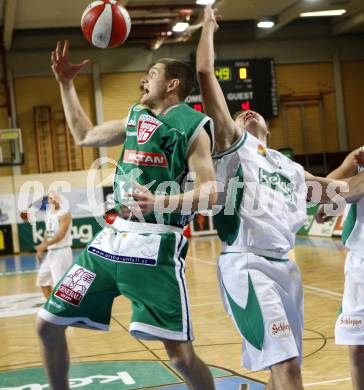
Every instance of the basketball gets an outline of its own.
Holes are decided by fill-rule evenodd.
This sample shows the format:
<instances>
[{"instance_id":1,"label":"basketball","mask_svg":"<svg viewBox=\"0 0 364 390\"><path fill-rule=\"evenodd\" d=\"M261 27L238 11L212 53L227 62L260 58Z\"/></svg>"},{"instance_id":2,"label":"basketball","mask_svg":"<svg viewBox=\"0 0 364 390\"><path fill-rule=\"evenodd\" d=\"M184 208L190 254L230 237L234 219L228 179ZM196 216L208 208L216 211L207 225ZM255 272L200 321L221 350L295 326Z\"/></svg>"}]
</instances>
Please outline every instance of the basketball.
<instances>
[{"instance_id":1,"label":"basketball","mask_svg":"<svg viewBox=\"0 0 364 390\"><path fill-rule=\"evenodd\" d=\"M81 20L81 25L82 31L86 39L95 46L99 48L113 48L119 46L126 40L129 34L131 26L131 19L126 9L114 0L97 0L99 1L94 1L88 5L83 14Z\"/></svg>"},{"instance_id":2,"label":"basketball","mask_svg":"<svg viewBox=\"0 0 364 390\"><path fill-rule=\"evenodd\" d=\"M28 222L29 220L29 216L27 211L22 211L20 214L21 219L25 222Z\"/></svg>"}]
</instances>

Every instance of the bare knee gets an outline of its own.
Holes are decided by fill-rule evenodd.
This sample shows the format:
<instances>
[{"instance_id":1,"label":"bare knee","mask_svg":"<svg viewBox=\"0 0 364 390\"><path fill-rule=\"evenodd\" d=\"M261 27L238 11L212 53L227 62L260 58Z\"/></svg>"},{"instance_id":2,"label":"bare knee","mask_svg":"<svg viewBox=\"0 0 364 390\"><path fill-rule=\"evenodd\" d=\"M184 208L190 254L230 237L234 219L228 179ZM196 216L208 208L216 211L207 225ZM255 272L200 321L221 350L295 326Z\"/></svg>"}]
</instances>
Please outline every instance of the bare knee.
<instances>
[{"instance_id":1,"label":"bare knee","mask_svg":"<svg viewBox=\"0 0 364 390\"><path fill-rule=\"evenodd\" d=\"M301 373L300 372L300 368L299 364L298 359L294 358L296 359L291 359L275 365L272 368L272 372L277 371L281 374L283 374L287 377L293 378L300 377Z\"/></svg>"},{"instance_id":2,"label":"bare knee","mask_svg":"<svg viewBox=\"0 0 364 390\"><path fill-rule=\"evenodd\" d=\"M42 318L38 317L36 329L39 337L44 343L48 340L52 340L54 342L64 335L65 329L65 327L63 326L56 325L42 319Z\"/></svg>"},{"instance_id":3,"label":"bare knee","mask_svg":"<svg viewBox=\"0 0 364 390\"><path fill-rule=\"evenodd\" d=\"M193 357L190 356L184 353L178 353L180 354L175 354L170 360L172 365L178 369L182 371L188 370L192 367L193 363Z\"/></svg>"},{"instance_id":4,"label":"bare knee","mask_svg":"<svg viewBox=\"0 0 364 390\"><path fill-rule=\"evenodd\" d=\"M354 364L362 364L362 363L364 360L364 346L362 345L358 346L349 346L349 354L351 359Z\"/></svg>"},{"instance_id":5,"label":"bare knee","mask_svg":"<svg viewBox=\"0 0 364 390\"><path fill-rule=\"evenodd\" d=\"M180 371L190 370L194 363L196 355L195 355L191 345L183 343L165 343L166 350L170 359L171 364Z\"/></svg>"}]
</instances>

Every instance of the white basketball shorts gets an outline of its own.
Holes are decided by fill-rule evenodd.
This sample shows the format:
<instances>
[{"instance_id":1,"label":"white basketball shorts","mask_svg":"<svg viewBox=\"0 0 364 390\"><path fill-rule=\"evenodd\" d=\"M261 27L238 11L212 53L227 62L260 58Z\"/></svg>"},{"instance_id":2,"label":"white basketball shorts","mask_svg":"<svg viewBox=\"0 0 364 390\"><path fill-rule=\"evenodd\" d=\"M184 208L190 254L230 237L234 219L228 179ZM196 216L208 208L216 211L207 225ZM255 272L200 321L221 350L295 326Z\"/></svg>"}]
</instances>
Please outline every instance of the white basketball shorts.
<instances>
[{"instance_id":1,"label":"white basketball shorts","mask_svg":"<svg viewBox=\"0 0 364 390\"><path fill-rule=\"evenodd\" d=\"M243 339L243 347L242 366L250 370L268 370L274 365L292 358L298 357L301 364L302 356L303 309L303 292L300 272L296 264L286 259L281 260L263 257L250 253L222 253L219 258L218 273L224 304L236 327Z\"/></svg>"},{"instance_id":2,"label":"white basketball shorts","mask_svg":"<svg viewBox=\"0 0 364 390\"><path fill-rule=\"evenodd\" d=\"M345 345L364 345L364 256L361 257L356 254L349 252L347 255L345 263L345 277L344 292L342 304L342 309L337 319L335 329L335 340L336 344Z\"/></svg>"},{"instance_id":3,"label":"white basketball shorts","mask_svg":"<svg viewBox=\"0 0 364 390\"><path fill-rule=\"evenodd\" d=\"M37 286L50 286L54 287L60 279L71 266L73 261L72 250L70 247L66 247L62 248L49 250L40 265L36 283Z\"/></svg>"}]
</instances>

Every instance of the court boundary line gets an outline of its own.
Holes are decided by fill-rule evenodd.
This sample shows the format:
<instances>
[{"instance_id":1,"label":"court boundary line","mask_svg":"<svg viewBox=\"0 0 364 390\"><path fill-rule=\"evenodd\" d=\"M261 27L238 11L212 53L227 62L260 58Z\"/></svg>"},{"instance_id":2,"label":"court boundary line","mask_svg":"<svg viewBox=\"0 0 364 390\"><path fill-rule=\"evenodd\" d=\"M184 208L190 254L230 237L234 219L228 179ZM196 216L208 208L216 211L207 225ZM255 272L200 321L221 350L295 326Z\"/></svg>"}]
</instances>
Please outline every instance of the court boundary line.
<instances>
[{"instance_id":1,"label":"court boundary line","mask_svg":"<svg viewBox=\"0 0 364 390\"><path fill-rule=\"evenodd\" d=\"M302 287L307 290L318 295L321 295L333 298L337 301L339 297L341 301L342 300L343 294L335 292L330 290L324 289L309 285L305 284L302 284ZM188 258L201 263L207 264L211 266L217 266L217 262L215 262L204 260L194 256L188 256Z\"/></svg>"},{"instance_id":2,"label":"court boundary line","mask_svg":"<svg viewBox=\"0 0 364 390\"><path fill-rule=\"evenodd\" d=\"M336 383L348 381L350 381L353 379L350 377L346 377L348 378L340 378L333 380L324 381L316 382L305 384L304 383L304 387L309 387L317 385L322 385Z\"/></svg>"}]
</instances>

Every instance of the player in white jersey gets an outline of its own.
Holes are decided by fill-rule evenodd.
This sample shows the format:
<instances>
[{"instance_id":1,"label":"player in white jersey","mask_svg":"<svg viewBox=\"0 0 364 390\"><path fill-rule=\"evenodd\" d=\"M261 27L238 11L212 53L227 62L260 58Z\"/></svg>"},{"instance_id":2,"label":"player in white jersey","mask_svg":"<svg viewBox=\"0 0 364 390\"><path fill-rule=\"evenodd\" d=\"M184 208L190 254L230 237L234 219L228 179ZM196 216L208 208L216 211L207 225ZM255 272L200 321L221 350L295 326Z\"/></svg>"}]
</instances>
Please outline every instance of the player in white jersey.
<instances>
[{"instance_id":1,"label":"player in white jersey","mask_svg":"<svg viewBox=\"0 0 364 390\"><path fill-rule=\"evenodd\" d=\"M48 202L45 221L46 227L44 241L35 248L37 260L40 262L40 266L36 282L37 286L41 287L43 294L47 300L51 294L52 290L63 275L71 266L73 257L71 248L72 242L71 234L72 220L70 212L62 208L60 194L51 191L48 195ZM44 251L47 251L46 255L44 257Z\"/></svg>"},{"instance_id":2,"label":"player in white jersey","mask_svg":"<svg viewBox=\"0 0 364 390\"><path fill-rule=\"evenodd\" d=\"M222 92L214 73L214 33L218 27L214 11L208 5L205 10L203 29L197 52L197 69L205 111L215 122L216 152L214 157L220 198L217 204L226 205L214 219L223 247L218 263L218 271L224 304L244 340L243 366L251 370L271 369L272 376L267 388L278 390L303 390L300 367L302 357L303 297L301 278L297 265L289 260L288 252L294 245L295 233L303 225L306 214L306 198L311 199L312 190L308 191L304 180L319 184L323 191L316 200L328 199L327 191L331 183L335 186L340 184L330 180L312 176L301 167L278 152L267 148L269 133L264 117L253 111L239 113L234 122L230 114ZM333 196L340 190L334 187Z\"/></svg>"},{"instance_id":3,"label":"player in white jersey","mask_svg":"<svg viewBox=\"0 0 364 390\"><path fill-rule=\"evenodd\" d=\"M354 390L364 390L364 198L362 197L356 203L352 204L343 226L342 239L348 250L345 262L345 276L344 291L341 311L337 319L335 329L335 338L336 344L343 345L348 345L351 368L351 373ZM359 172L363 170L364 162L364 146L348 155L339 168L338 168L327 176L333 179L341 179L356 176ZM318 214L317 221L322 222L328 219L325 215L325 207L322 207Z\"/></svg>"}]
</instances>

